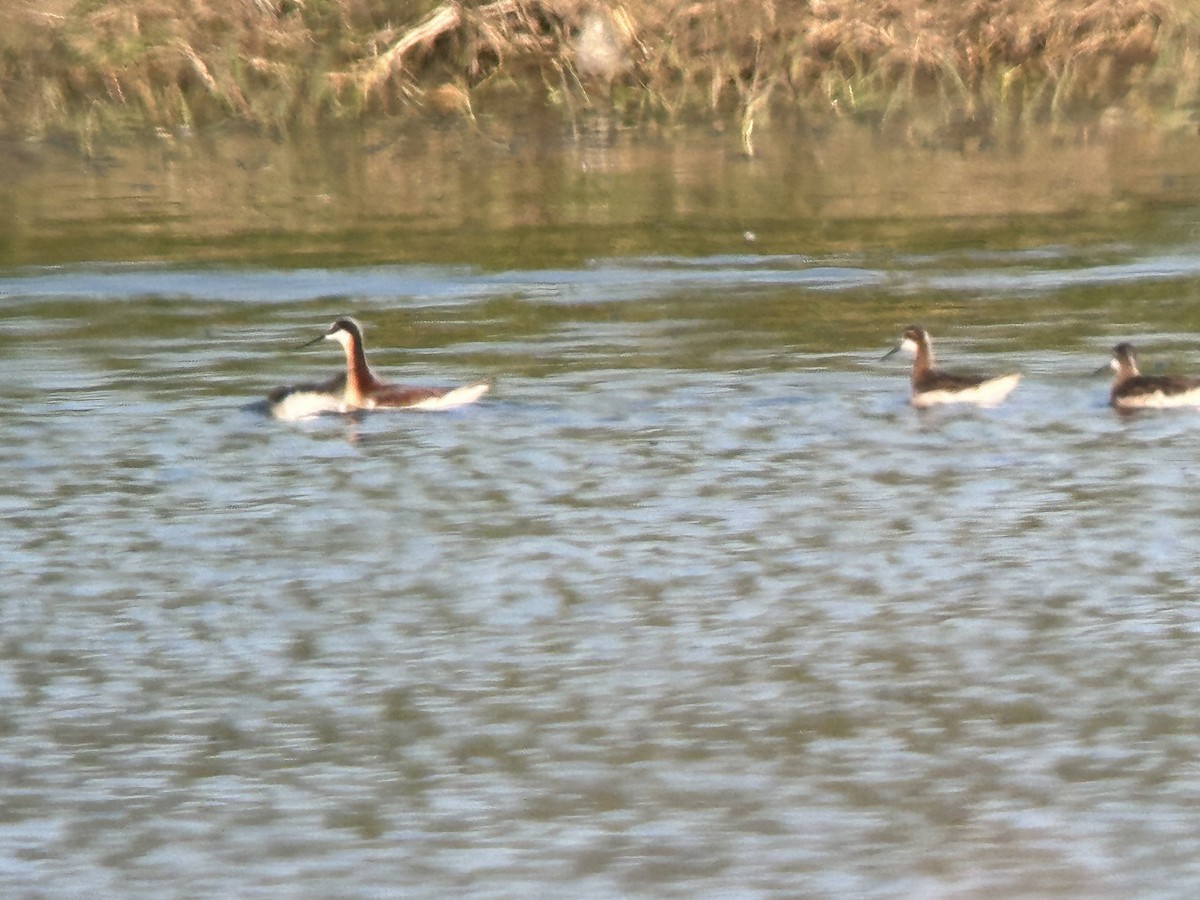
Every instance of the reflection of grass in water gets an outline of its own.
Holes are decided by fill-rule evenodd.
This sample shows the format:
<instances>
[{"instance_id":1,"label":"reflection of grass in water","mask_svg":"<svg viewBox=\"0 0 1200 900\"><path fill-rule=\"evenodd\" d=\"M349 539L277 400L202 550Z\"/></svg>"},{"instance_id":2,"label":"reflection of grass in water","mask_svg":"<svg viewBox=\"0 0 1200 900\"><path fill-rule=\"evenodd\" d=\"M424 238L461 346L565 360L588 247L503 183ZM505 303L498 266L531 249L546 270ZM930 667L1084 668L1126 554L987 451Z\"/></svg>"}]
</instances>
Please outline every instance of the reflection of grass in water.
<instances>
[{"instance_id":1,"label":"reflection of grass in water","mask_svg":"<svg viewBox=\"0 0 1200 900\"><path fill-rule=\"evenodd\" d=\"M846 123L816 136L781 126L756 136L761 154L752 162L735 157L727 137L705 128L677 129L672 141L651 141L629 131L600 146L558 143L559 130L530 124L530 139L501 149L460 128L337 130L283 141L211 128L182 143L133 142L85 167L71 148L0 146L0 158L12 184L0 224L0 265L11 266L90 260L235 260L291 268L410 263L466 263L494 271L582 266L595 257L801 254L844 259L848 265L864 265L858 255L874 247L915 254L1064 244L1098 246L1143 239L1175 221L1184 229L1192 219L1171 209L1190 202L1197 171L1192 138L1121 132L1080 143L1031 133L1017 149L983 153L899 146L863 125Z\"/></svg>"},{"instance_id":2,"label":"reflection of grass in water","mask_svg":"<svg viewBox=\"0 0 1200 900\"><path fill-rule=\"evenodd\" d=\"M455 115L535 101L558 106L573 120L589 107L633 123L674 122L703 116L738 125L745 150L752 151L756 124L787 110L819 118L848 117L881 123L918 138L983 140L1032 123L1090 121L1119 103L1127 114L1178 117L1193 108L1200 79L1200 19L1190 10L1146 0L1116 0L1087 4L1009 0L992 3L843 0L784 6L768 0L741 3L629 0L602 12L581 0L503 0L465 5L373 0L60 0L31 7L12 5L0 14L0 111L8 128L37 134L65 128L83 136L121 126L175 128L233 119L281 130L327 120L416 111Z\"/></svg>"}]
</instances>

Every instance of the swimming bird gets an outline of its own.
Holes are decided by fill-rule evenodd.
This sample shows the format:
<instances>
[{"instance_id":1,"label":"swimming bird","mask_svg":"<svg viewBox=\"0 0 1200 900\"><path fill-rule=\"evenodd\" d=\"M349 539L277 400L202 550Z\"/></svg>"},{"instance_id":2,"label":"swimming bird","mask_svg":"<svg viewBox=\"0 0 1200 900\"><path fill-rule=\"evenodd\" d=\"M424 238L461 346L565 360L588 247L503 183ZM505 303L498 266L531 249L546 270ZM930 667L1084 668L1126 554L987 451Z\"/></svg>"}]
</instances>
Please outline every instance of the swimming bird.
<instances>
[{"instance_id":1,"label":"swimming bird","mask_svg":"<svg viewBox=\"0 0 1200 900\"><path fill-rule=\"evenodd\" d=\"M266 400L249 408L274 416L279 419L291 420L307 418L325 413L344 413L343 395L347 378L345 373L338 373L325 381L277 387L268 393Z\"/></svg>"},{"instance_id":2,"label":"swimming bird","mask_svg":"<svg viewBox=\"0 0 1200 900\"><path fill-rule=\"evenodd\" d=\"M325 332L302 346L310 346L322 340L333 340L342 346L346 360L346 373L337 377L341 379L340 396L340 411L345 412L386 408L399 409L439 410L448 409L474 402L490 389L490 382L481 382L454 388L425 387L388 384L378 379L367 365L361 327L350 317L336 319ZM338 390L337 382L332 379L317 387Z\"/></svg>"},{"instance_id":3,"label":"swimming bird","mask_svg":"<svg viewBox=\"0 0 1200 900\"><path fill-rule=\"evenodd\" d=\"M1193 378L1169 375L1153 376L1142 375L1139 371L1133 346L1127 342L1121 342L1114 347L1109 365L1116 373L1110 392L1110 405L1121 410L1188 406L1200 407L1200 378Z\"/></svg>"},{"instance_id":4,"label":"swimming bird","mask_svg":"<svg viewBox=\"0 0 1200 900\"><path fill-rule=\"evenodd\" d=\"M971 374L953 374L935 368L930 336L922 327L914 325L904 330L900 343L885 355L884 360L902 349L915 355L911 381L911 404L920 408L949 403L972 403L983 406L997 405L1015 388L1021 377L1019 373L990 377Z\"/></svg>"}]
</instances>

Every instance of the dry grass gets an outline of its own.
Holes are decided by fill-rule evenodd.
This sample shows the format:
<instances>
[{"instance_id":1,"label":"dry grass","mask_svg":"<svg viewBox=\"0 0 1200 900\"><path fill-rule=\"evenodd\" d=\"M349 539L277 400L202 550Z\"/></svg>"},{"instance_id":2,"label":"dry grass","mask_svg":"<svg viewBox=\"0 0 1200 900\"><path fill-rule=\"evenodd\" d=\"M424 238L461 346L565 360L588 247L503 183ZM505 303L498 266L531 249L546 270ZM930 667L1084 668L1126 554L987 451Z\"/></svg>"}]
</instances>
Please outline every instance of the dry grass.
<instances>
[{"instance_id":1,"label":"dry grass","mask_svg":"<svg viewBox=\"0 0 1200 900\"><path fill-rule=\"evenodd\" d=\"M483 3L391 2L387 0L89 0L34 3L26 0L0 10L0 126L12 134L105 133L117 128L174 130L232 119L280 131L324 121L393 115L465 115L534 103L556 107L570 118L589 107L629 124L667 123L704 118L739 129L745 150L752 153L754 131L772 115L796 116L812 123L847 116L942 140L987 140L1030 126L1098 122L1113 114L1193 127L1200 88L1200 6L1142 0L1109 0L1082 5L1064 0L808 0L745 0L627 0L602 6L586 0L492 0Z\"/></svg>"}]
</instances>

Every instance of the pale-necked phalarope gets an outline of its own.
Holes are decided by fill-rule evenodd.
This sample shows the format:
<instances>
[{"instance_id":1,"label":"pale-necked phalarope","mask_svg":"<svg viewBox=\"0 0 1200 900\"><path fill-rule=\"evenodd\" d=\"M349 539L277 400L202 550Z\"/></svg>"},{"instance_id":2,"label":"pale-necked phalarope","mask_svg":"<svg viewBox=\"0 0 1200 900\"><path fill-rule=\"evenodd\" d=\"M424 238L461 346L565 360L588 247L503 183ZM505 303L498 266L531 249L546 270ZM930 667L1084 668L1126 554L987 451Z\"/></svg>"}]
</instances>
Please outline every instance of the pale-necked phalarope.
<instances>
[{"instance_id":1,"label":"pale-necked phalarope","mask_svg":"<svg viewBox=\"0 0 1200 900\"><path fill-rule=\"evenodd\" d=\"M425 387L389 384L377 379L366 362L361 327L351 318L339 318L322 334L302 346L307 347L326 339L335 341L343 347L346 359L346 371L324 382L274 389L267 399L274 416L281 418L299 418L326 412L350 412L385 408L394 409L438 410L454 408L474 402L490 389L490 382L481 382L454 388Z\"/></svg>"},{"instance_id":2,"label":"pale-necked phalarope","mask_svg":"<svg viewBox=\"0 0 1200 900\"><path fill-rule=\"evenodd\" d=\"M935 368L931 340L927 332L920 326L911 326L903 332L900 343L885 355L883 360L902 349L915 355L911 381L911 404L921 408L940 404L955 403L971 403L983 406L991 406L999 403L1015 388L1021 377L1019 373L995 377L989 377L970 374L952 374Z\"/></svg>"},{"instance_id":3,"label":"pale-necked phalarope","mask_svg":"<svg viewBox=\"0 0 1200 900\"><path fill-rule=\"evenodd\" d=\"M1121 342L1114 347L1109 365L1100 369L1111 367L1116 373L1110 392L1110 403L1114 408L1127 410L1149 408L1182 407L1200 407L1200 379L1168 375L1154 376L1142 375L1139 371L1133 346L1127 342Z\"/></svg>"}]
</instances>

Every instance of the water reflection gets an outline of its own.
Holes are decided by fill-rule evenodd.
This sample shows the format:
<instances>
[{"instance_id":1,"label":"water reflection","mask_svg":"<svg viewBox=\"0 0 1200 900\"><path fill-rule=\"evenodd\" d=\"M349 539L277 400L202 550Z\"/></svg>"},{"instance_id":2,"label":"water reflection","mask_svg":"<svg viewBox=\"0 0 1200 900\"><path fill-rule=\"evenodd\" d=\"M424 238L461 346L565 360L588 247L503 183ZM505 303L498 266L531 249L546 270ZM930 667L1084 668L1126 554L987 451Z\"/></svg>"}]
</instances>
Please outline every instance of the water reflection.
<instances>
[{"instance_id":1,"label":"water reflection","mask_svg":"<svg viewBox=\"0 0 1200 900\"><path fill-rule=\"evenodd\" d=\"M533 125L529 131L481 141L452 129L309 135L290 143L237 134L201 135L192 140L121 148L101 166L50 146L12 159L0 197L8 209L0 265L88 260L236 260L296 267L387 263L467 263L491 270L574 268L587 259L666 253L688 258L746 251L745 233L755 234L754 251L770 255L856 251L865 246L911 250L1015 246L1035 249L1063 240L1075 245L1136 239L1163 202L1187 208L1200 193L1190 139L1120 130L1092 143L1073 144L1032 138L1017 151L957 153L888 146L850 126L822 136L783 132L759 137L755 160L741 158L725 136L694 131L669 141L618 133L600 149Z\"/></svg>"}]
</instances>

